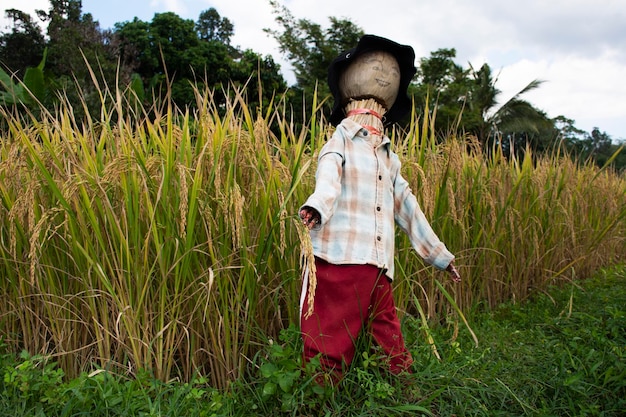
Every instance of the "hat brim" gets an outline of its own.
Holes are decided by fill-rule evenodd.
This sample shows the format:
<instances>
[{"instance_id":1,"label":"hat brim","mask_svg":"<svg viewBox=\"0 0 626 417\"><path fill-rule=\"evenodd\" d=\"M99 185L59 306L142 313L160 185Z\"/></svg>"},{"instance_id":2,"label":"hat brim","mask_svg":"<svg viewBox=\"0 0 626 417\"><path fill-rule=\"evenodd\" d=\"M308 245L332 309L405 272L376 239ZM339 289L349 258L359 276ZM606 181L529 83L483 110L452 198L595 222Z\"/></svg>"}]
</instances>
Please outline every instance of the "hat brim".
<instances>
[{"instance_id":1,"label":"hat brim","mask_svg":"<svg viewBox=\"0 0 626 417\"><path fill-rule=\"evenodd\" d=\"M416 72L414 64L415 56L412 46L402 45L388 39L373 35L364 35L359 41L356 47L343 52L333 60L328 70L328 84L334 99L334 105L330 117L330 121L333 126L338 125L345 116L344 107L346 103L342 99L339 86L339 80L343 70L361 54L371 51L384 51L392 54L397 60L401 72L398 96L395 102L385 114L384 124L388 125L397 122L410 111L412 104L411 100L408 96L408 87Z\"/></svg>"}]
</instances>

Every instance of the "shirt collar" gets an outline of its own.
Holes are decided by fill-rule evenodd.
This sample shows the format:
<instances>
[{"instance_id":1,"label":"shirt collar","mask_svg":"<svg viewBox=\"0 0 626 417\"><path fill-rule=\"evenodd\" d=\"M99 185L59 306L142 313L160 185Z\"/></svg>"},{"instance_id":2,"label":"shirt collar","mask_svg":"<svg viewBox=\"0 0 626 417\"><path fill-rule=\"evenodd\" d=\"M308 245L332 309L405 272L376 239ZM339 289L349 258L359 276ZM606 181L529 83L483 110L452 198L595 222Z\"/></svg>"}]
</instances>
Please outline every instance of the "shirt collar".
<instances>
[{"instance_id":1,"label":"shirt collar","mask_svg":"<svg viewBox=\"0 0 626 417\"><path fill-rule=\"evenodd\" d=\"M338 128L344 129L346 135L350 138L354 138L363 128L363 126L348 118L344 118L341 122L337 127ZM390 140L387 135L383 135L382 141L380 146L386 145L390 145Z\"/></svg>"}]
</instances>

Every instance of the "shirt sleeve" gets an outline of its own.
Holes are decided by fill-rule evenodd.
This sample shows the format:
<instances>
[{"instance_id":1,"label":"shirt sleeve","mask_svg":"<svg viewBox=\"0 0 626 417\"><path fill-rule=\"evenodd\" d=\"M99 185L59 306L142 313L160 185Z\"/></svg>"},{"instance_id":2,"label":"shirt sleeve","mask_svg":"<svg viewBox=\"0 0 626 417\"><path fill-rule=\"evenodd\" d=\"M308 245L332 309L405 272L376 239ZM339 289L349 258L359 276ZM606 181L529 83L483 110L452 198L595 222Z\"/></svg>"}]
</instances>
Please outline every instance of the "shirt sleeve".
<instances>
[{"instance_id":1,"label":"shirt sleeve","mask_svg":"<svg viewBox=\"0 0 626 417\"><path fill-rule=\"evenodd\" d=\"M334 135L321 150L316 173L316 183L314 193L307 200L302 207L308 206L314 208L320 213L321 219L321 223L314 228L318 228L325 224L332 216L335 210L337 200L341 193L341 180L343 171L344 153L343 139L338 135Z\"/></svg>"},{"instance_id":2,"label":"shirt sleeve","mask_svg":"<svg viewBox=\"0 0 626 417\"><path fill-rule=\"evenodd\" d=\"M395 220L398 225L408 236L414 249L425 262L432 265L441 270L446 269L449 264L454 260L454 256L440 240L433 230L420 207L415 196L412 192L408 183L399 172L399 160L397 164L397 172L394 183L395 215Z\"/></svg>"}]
</instances>

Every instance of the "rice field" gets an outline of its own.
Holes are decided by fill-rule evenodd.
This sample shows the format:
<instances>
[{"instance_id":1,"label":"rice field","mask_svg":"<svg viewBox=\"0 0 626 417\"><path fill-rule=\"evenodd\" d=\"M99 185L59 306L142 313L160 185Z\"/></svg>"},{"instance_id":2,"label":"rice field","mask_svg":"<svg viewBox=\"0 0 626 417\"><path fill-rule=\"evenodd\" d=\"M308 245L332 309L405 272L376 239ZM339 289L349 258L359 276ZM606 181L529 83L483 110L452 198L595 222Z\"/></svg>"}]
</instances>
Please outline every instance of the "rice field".
<instances>
[{"instance_id":1,"label":"rice field","mask_svg":"<svg viewBox=\"0 0 626 417\"><path fill-rule=\"evenodd\" d=\"M254 354L281 330L298 321L301 264L307 255L307 240L296 211L313 189L317 153L332 131L317 107L309 110L310 124L296 128L280 98L263 109L250 109L242 91L232 91L226 106L216 106L210 91L196 91L197 110L191 112L164 104L142 112L122 92L102 91L102 111L87 122L75 119L70 105L62 104L54 111L24 119L0 109L5 129L0 140L0 337L10 348L53 357L69 378L98 367L132 375L147 369L162 381L188 381L198 374L204 375L213 387L225 388L244 373ZM506 301L520 301L550 285L585 278L602 267L626 260L626 178L606 169L573 162L565 155L509 161L495 148L488 159L471 138L451 136L442 141L435 139L427 109L406 131L391 131L395 149L403 161L403 171L437 233L456 256L463 283L452 284L445 273L424 265L403 235L397 234L395 295L400 314L421 317L424 341L429 341L429 327L443 322L466 326L464 312L471 308L492 308Z\"/></svg>"}]
</instances>

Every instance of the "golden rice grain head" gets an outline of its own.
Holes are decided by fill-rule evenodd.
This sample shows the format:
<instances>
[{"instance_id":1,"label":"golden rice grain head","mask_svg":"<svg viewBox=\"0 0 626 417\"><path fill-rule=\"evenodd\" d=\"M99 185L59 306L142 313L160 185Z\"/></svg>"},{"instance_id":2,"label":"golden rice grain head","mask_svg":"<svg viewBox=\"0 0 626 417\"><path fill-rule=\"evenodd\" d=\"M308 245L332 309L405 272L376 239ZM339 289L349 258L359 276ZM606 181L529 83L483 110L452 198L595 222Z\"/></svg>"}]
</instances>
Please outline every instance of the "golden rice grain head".
<instances>
[{"instance_id":1,"label":"golden rice grain head","mask_svg":"<svg viewBox=\"0 0 626 417\"><path fill-rule=\"evenodd\" d=\"M282 256L284 256L286 248L286 242L287 238L286 233L286 226L285 224L288 217L288 214L284 205L285 200L284 199L284 195L282 190L278 190L278 197L279 207L283 207L280 213L279 222L280 229L279 244L279 250Z\"/></svg>"},{"instance_id":2,"label":"golden rice grain head","mask_svg":"<svg viewBox=\"0 0 626 417\"><path fill-rule=\"evenodd\" d=\"M237 182L234 182L230 193L229 204L230 210L228 210L233 242L233 247L237 249L241 248L242 242L242 232L243 226L242 224L243 220L245 199Z\"/></svg>"},{"instance_id":3,"label":"golden rice grain head","mask_svg":"<svg viewBox=\"0 0 626 417\"><path fill-rule=\"evenodd\" d=\"M179 224L179 234L182 240L185 240L186 236L187 221L188 203L187 171L185 166L181 164L178 164L179 184L179 215L180 219Z\"/></svg>"},{"instance_id":4,"label":"golden rice grain head","mask_svg":"<svg viewBox=\"0 0 626 417\"><path fill-rule=\"evenodd\" d=\"M35 284L36 271L38 264L38 249L40 248L39 239L43 229L48 226L48 213L44 213L39 220L35 226L33 230L29 239L29 253L28 257L29 261L29 274L31 286Z\"/></svg>"},{"instance_id":5,"label":"golden rice grain head","mask_svg":"<svg viewBox=\"0 0 626 417\"><path fill-rule=\"evenodd\" d=\"M460 218L458 211L459 209L462 210L462 206L461 208L457 206L456 194L454 191L453 186L451 182L447 182L446 187L449 203L449 211L451 215L454 222L459 224Z\"/></svg>"},{"instance_id":6,"label":"golden rice grain head","mask_svg":"<svg viewBox=\"0 0 626 417\"><path fill-rule=\"evenodd\" d=\"M269 129L266 122L263 118L259 116L254 122L253 133L255 140L256 147L259 148L270 142L269 141Z\"/></svg>"}]
</instances>

